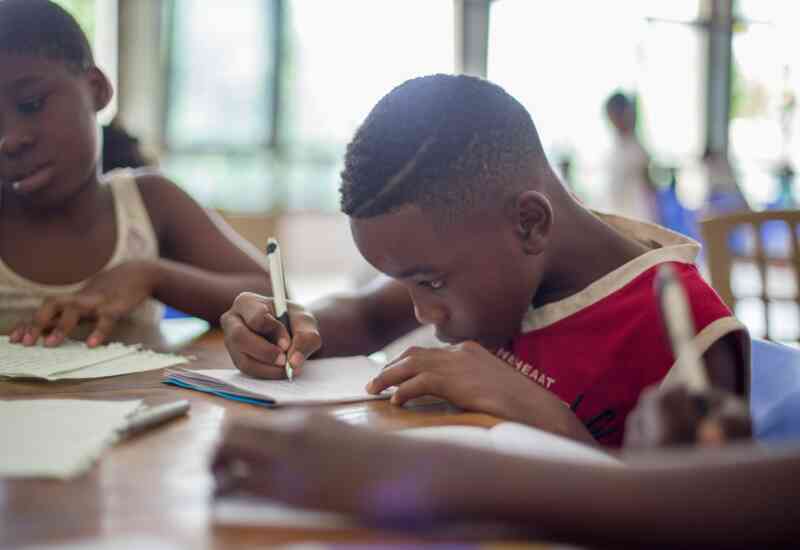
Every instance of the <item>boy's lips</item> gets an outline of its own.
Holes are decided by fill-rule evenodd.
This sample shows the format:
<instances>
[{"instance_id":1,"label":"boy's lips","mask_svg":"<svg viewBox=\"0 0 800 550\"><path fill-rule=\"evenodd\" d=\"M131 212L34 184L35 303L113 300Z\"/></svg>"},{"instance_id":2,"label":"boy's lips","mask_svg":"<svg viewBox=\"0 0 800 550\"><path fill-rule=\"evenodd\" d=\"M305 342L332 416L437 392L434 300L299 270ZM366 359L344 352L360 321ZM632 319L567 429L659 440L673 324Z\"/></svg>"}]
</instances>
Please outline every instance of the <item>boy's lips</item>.
<instances>
[{"instance_id":1,"label":"boy's lips","mask_svg":"<svg viewBox=\"0 0 800 550\"><path fill-rule=\"evenodd\" d=\"M26 194L32 193L47 185L51 178L52 174L52 167L48 165L44 165L23 176L14 180L13 179L11 184L15 192Z\"/></svg>"}]
</instances>

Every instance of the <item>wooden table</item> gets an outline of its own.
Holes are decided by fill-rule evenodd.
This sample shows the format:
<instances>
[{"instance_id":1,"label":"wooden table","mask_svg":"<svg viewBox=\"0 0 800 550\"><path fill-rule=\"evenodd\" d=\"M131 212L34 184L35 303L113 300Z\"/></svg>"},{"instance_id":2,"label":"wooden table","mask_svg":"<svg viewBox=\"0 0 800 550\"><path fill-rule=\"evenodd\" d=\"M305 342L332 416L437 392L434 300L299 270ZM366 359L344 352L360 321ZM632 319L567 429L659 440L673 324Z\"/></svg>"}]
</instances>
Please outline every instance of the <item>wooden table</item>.
<instances>
[{"instance_id":1,"label":"wooden table","mask_svg":"<svg viewBox=\"0 0 800 550\"><path fill-rule=\"evenodd\" d=\"M98 539L112 547L118 537L144 534L161 538L179 548L243 548L313 539L335 542L420 542L404 534L360 530L310 533L295 529L215 527L210 521L210 495L212 484L208 464L224 421L234 418L269 415L268 410L162 384L159 370L138 374L82 381L40 382L0 382L0 399L19 398L81 398L111 400L142 399L150 405L186 397L192 403L189 416L116 445L86 474L72 481L30 480L0 480L0 548L15 547L33 544L73 542L82 539ZM446 424L490 426L498 421L488 415L461 413L442 405L410 409L394 407L385 401L323 407L332 415L349 423L389 429ZM183 352L196 357L192 368L232 367L220 332L215 330L196 338L198 332L166 320L155 334L134 336L156 349L174 349L185 345ZM13 443L0 441L0 447Z\"/></svg>"}]
</instances>

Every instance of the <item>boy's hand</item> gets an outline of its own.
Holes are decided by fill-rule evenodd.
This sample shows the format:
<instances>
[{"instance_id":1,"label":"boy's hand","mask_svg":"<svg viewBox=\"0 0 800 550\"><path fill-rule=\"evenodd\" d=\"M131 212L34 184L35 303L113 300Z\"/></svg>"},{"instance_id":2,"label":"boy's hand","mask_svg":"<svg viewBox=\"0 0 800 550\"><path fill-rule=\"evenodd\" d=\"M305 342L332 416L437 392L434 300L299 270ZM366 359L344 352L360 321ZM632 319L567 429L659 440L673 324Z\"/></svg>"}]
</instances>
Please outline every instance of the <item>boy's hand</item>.
<instances>
[{"instance_id":1,"label":"boy's hand","mask_svg":"<svg viewBox=\"0 0 800 550\"><path fill-rule=\"evenodd\" d=\"M750 438L752 434L752 426L747 403L739 397L724 391L712 389L702 394L690 394L686 386L679 386L666 389L653 387L644 390L636 407L628 417L626 424L625 447L635 449L652 448L673 445L685 445L718 446L733 440Z\"/></svg>"},{"instance_id":2,"label":"boy's hand","mask_svg":"<svg viewBox=\"0 0 800 550\"><path fill-rule=\"evenodd\" d=\"M77 294L47 298L35 313L31 321L22 323L16 326L10 335L10 341L28 346L34 345L43 336L45 346L58 346L73 332L80 321L91 320L95 325L86 342L89 347L99 346L108 338L118 320L128 314L152 294L157 283L158 269L156 263L143 260L137 260L123 263L107 271L103 271L94 277Z\"/></svg>"},{"instance_id":3,"label":"boy's hand","mask_svg":"<svg viewBox=\"0 0 800 550\"><path fill-rule=\"evenodd\" d=\"M224 333L226 347L236 367L244 373L257 378L274 379L285 379L285 365L288 358L296 376L300 374L300 368L308 357L319 349L322 343L315 317L301 306L289 302L289 313L292 332L291 338L285 328L276 318L272 299L252 293L246 292L237 296L230 310L223 314L220 320Z\"/></svg>"},{"instance_id":4,"label":"boy's hand","mask_svg":"<svg viewBox=\"0 0 800 550\"><path fill-rule=\"evenodd\" d=\"M367 385L367 391L376 394L391 386L398 387L390 400L393 404L400 405L411 399L425 395L438 396L463 409L491 414L498 417L533 425L542 429L583 441L594 442L593 438L572 411L552 393L524 376L475 342L465 342L457 345L435 349L411 348L389 363L381 373Z\"/></svg>"}]
</instances>

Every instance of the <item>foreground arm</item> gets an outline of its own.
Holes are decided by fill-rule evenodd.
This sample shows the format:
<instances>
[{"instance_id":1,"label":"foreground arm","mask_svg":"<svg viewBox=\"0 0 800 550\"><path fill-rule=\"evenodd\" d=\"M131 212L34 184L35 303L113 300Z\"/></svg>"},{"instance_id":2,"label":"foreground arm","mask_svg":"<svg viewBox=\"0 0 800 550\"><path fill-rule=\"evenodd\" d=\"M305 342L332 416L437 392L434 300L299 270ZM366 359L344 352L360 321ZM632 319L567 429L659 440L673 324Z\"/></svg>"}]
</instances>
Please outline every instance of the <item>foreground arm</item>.
<instances>
[{"instance_id":1,"label":"foreground arm","mask_svg":"<svg viewBox=\"0 0 800 550\"><path fill-rule=\"evenodd\" d=\"M468 448L407 439L351 427L322 416L288 416L270 425L233 424L227 430L212 465L219 493L242 491L267 496L297 505L352 513L368 522L392 526L423 527L445 521L503 521L553 537L577 542L639 544L687 544L745 546L767 542L796 543L800 534L800 497L793 482L800 476L800 452L768 453L752 446L700 454L696 451L657 455L622 467L604 466L519 458ZM234 477L235 472L249 472L248 477Z\"/></svg>"}]
</instances>

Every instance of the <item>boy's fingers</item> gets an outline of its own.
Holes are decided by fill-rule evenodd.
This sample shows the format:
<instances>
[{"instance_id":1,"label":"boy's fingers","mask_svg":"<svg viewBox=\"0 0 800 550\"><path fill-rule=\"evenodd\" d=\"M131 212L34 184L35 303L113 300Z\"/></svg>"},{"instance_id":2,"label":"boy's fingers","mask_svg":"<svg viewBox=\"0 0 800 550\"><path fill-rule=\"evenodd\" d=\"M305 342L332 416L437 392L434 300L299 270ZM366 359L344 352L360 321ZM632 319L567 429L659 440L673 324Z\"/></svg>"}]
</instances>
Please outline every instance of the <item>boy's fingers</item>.
<instances>
[{"instance_id":1,"label":"boy's fingers","mask_svg":"<svg viewBox=\"0 0 800 550\"><path fill-rule=\"evenodd\" d=\"M396 364L406 359L419 356L425 354L429 353L436 350L428 349L417 346L411 346L395 357L390 360L386 365L385 368L393 367Z\"/></svg>"},{"instance_id":2,"label":"boy's fingers","mask_svg":"<svg viewBox=\"0 0 800 550\"><path fill-rule=\"evenodd\" d=\"M408 358L397 362L390 367L385 368L382 372L367 384L366 389L369 393L377 394L385 389L393 386L397 386L418 374L419 371L415 362Z\"/></svg>"},{"instance_id":3,"label":"boy's fingers","mask_svg":"<svg viewBox=\"0 0 800 550\"><path fill-rule=\"evenodd\" d=\"M307 358L320 349L322 342L318 329L316 321L310 313L304 311L291 314L290 319L292 330L292 336L291 345L287 353L288 358L292 367L297 368L301 366Z\"/></svg>"},{"instance_id":4,"label":"boy's fingers","mask_svg":"<svg viewBox=\"0 0 800 550\"><path fill-rule=\"evenodd\" d=\"M398 386L391 398L390 402L395 405L403 405L405 402L415 398L427 395L435 395L439 396L434 379L434 375L427 373L422 373L404 382Z\"/></svg>"},{"instance_id":5,"label":"boy's fingers","mask_svg":"<svg viewBox=\"0 0 800 550\"><path fill-rule=\"evenodd\" d=\"M240 353L234 362L236 367L244 373L255 378L275 380L286 378L285 367L272 364L267 364L259 361L250 356L246 353Z\"/></svg>"},{"instance_id":6,"label":"boy's fingers","mask_svg":"<svg viewBox=\"0 0 800 550\"><path fill-rule=\"evenodd\" d=\"M281 366L285 364L286 356L278 346L252 331L240 317L234 313L228 312L222 316L221 323L224 333L225 344L237 367L241 361L240 357L245 354L252 360L267 366Z\"/></svg>"},{"instance_id":7,"label":"boy's fingers","mask_svg":"<svg viewBox=\"0 0 800 550\"><path fill-rule=\"evenodd\" d=\"M271 300L265 297L249 292L238 294L231 308L225 315L233 314L241 318L250 330L256 333L264 335L274 332L274 328L273 323L269 320L274 319L274 310Z\"/></svg>"}]
</instances>

